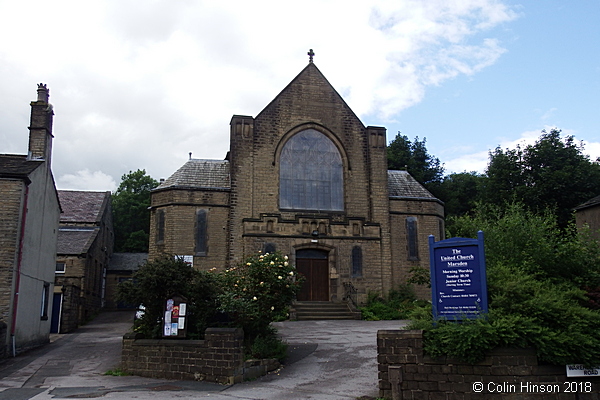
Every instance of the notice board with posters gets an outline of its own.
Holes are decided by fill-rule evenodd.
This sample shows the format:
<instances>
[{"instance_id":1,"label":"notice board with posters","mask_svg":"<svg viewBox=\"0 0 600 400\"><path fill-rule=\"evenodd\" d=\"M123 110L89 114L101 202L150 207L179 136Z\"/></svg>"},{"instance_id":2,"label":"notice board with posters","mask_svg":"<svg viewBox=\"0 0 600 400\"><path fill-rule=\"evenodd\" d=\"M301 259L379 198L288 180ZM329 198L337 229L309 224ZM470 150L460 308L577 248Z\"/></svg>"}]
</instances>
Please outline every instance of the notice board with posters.
<instances>
[{"instance_id":1,"label":"notice board with posters","mask_svg":"<svg viewBox=\"0 0 600 400\"><path fill-rule=\"evenodd\" d=\"M452 320L472 319L488 312L486 269L483 232L479 230L477 239L461 238L452 238L436 242L433 236L429 236L430 265L433 315L435 320L442 318Z\"/></svg>"},{"instance_id":2,"label":"notice board with posters","mask_svg":"<svg viewBox=\"0 0 600 400\"><path fill-rule=\"evenodd\" d=\"M186 338L187 326L186 320L187 318L187 302L185 298L180 296L174 296L165 301L163 324L163 337L182 338Z\"/></svg>"}]
</instances>

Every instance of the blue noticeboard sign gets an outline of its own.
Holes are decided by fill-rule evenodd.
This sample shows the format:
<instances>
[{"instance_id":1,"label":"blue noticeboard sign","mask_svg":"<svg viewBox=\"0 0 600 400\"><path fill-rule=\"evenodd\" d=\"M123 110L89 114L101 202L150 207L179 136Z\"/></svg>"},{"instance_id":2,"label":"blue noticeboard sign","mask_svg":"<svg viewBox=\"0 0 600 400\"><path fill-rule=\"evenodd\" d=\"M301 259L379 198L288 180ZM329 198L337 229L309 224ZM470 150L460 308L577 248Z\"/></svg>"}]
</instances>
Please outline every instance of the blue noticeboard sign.
<instances>
[{"instance_id":1,"label":"blue noticeboard sign","mask_svg":"<svg viewBox=\"0 0 600 400\"><path fill-rule=\"evenodd\" d=\"M429 235L429 242L433 315L436 320L442 318L452 320L459 320L475 318L488 311L486 269L484 248L483 231L478 231L478 239L458 238L453 238L435 242L434 237Z\"/></svg>"}]
</instances>

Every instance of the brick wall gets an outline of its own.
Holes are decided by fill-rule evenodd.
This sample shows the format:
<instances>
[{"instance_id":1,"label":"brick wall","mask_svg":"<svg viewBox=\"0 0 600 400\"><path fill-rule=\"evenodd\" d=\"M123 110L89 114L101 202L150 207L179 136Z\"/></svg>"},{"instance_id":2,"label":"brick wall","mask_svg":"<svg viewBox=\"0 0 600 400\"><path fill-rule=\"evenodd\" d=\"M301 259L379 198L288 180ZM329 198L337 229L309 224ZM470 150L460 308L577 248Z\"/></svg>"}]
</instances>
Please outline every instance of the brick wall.
<instances>
[{"instance_id":1,"label":"brick wall","mask_svg":"<svg viewBox=\"0 0 600 400\"><path fill-rule=\"evenodd\" d=\"M241 382L244 377L244 365L243 330L228 328L208 328L205 334L205 340L192 340L164 339L160 340L136 339L136 334L132 333L126 334L123 339L122 358L122 369L127 372L139 376L180 380L190 380L207 381L225 384L232 384Z\"/></svg>"},{"instance_id":2,"label":"brick wall","mask_svg":"<svg viewBox=\"0 0 600 400\"><path fill-rule=\"evenodd\" d=\"M395 400L400 399L420 399L424 400L445 399L467 400L474 399L503 399L596 400L600 399L600 378L566 378L565 366L538 365L534 349L497 349L489 353L484 360L474 365L464 363L445 357L434 359L423 354L423 331L382 330L378 332L377 340L379 372L379 392L381 397Z\"/></svg>"}]
</instances>

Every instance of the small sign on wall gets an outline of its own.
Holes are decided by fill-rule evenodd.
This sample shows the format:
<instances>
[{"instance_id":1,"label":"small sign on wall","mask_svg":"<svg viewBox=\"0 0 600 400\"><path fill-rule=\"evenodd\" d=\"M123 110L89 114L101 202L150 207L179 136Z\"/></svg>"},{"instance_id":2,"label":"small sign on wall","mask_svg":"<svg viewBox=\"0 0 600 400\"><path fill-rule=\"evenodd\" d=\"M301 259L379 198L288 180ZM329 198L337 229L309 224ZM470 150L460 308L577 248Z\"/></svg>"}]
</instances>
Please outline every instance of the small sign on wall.
<instances>
[{"instance_id":1,"label":"small sign on wall","mask_svg":"<svg viewBox=\"0 0 600 400\"><path fill-rule=\"evenodd\" d=\"M592 367L586 367L581 364L572 364L566 366L567 377L596 377L600 376L600 366Z\"/></svg>"},{"instance_id":2,"label":"small sign on wall","mask_svg":"<svg viewBox=\"0 0 600 400\"><path fill-rule=\"evenodd\" d=\"M175 259L179 259L183 261L191 267L193 267L194 256L192 255L177 255L176 254Z\"/></svg>"},{"instance_id":3,"label":"small sign on wall","mask_svg":"<svg viewBox=\"0 0 600 400\"><path fill-rule=\"evenodd\" d=\"M187 326L186 322L187 312L187 301L184 297L178 296L174 296L171 298L166 300L165 305L163 323L163 337L169 337L184 338L186 335Z\"/></svg>"}]
</instances>

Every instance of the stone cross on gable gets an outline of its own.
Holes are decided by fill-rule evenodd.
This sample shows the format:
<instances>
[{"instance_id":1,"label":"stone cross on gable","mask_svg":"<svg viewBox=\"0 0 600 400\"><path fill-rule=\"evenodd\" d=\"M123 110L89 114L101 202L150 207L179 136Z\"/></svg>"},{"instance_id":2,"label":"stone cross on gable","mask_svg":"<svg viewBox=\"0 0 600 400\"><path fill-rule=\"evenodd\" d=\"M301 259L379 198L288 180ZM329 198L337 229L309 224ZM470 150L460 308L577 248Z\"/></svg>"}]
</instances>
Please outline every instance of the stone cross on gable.
<instances>
[{"instance_id":1,"label":"stone cross on gable","mask_svg":"<svg viewBox=\"0 0 600 400\"><path fill-rule=\"evenodd\" d=\"M309 62L312 63L313 63L313 58L315 54L312 49L311 48L307 54L309 55Z\"/></svg>"}]
</instances>

